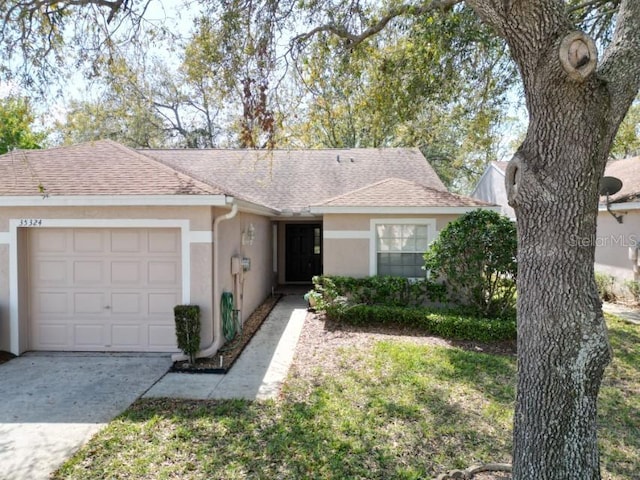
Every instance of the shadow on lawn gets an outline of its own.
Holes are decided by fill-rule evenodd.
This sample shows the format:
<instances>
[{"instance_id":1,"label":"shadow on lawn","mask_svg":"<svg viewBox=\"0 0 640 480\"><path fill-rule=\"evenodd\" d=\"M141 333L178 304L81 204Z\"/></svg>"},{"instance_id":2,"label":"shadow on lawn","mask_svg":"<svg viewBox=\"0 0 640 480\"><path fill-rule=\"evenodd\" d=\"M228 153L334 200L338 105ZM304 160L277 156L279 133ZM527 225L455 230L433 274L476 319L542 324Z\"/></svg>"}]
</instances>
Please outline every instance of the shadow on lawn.
<instances>
[{"instance_id":1,"label":"shadow on lawn","mask_svg":"<svg viewBox=\"0 0 640 480\"><path fill-rule=\"evenodd\" d=\"M425 409L385 400L340 415L335 412L336 406L328 391L319 388L308 402L285 403L280 409L273 403L262 404L242 401L208 402L174 402L167 400L139 401L122 417L122 421L148 424L160 416L179 422L179 431L186 432L182 448L190 450L189 455L198 459L200 469L211 478L227 478L235 470L251 478L311 479L350 478L384 479L393 478L429 478L448 469L467 467L472 460L463 454L471 445L484 441L479 433L460 426L472 424L475 419L459 405L452 403L437 391L424 392L423 402L430 405L427 414L429 424L425 424Z\"/></svg>"}]
</instances>

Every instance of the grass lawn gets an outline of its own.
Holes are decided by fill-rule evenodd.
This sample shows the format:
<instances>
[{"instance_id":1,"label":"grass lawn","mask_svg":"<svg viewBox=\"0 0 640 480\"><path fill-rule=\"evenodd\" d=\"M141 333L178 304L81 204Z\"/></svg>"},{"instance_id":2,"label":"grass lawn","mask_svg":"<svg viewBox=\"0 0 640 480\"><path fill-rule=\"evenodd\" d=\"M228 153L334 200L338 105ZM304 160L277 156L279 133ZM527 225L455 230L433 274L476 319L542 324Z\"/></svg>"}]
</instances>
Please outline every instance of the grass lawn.
<instances>
[{"instance_id":1,"label":"grass lawn","mask_svg":"<svg viewBox=\"0 0 640 480\"><path fill-rule=\"evenodd\" d=\"M263 403L240 401L215 401L205 402L166 400L140 401L115 420L61 468L53 478L88 479L404 479L430 478L451 468L465 468L474 463L510 462L511 429L516 363L512 357L475 353L453 348L415 345L407 342L378 342L371 348L345 349L335 352L340 365L339 374L324 375L320 368L310 378L290 377L279 400ZM640 329L608 316L615 359L607 371L600 398L600 437L603 479L638 479L640 443Z\"/></svg>"}]
</instances>

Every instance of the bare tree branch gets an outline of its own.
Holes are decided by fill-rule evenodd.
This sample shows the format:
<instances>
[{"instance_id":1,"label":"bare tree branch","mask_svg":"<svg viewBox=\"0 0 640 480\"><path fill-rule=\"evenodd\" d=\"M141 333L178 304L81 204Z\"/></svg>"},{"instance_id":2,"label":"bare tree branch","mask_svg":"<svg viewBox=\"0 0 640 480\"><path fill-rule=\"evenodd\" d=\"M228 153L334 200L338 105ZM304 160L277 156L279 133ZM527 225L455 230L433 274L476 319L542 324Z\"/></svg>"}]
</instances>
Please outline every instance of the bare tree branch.
<instances>
[{"instance_id":1,"label":"bare tree branch","mask_svg":"<svg viewBox=\"0 0 640 480\"><path fill-rule=\"evenodd\" d=\"M291 40L291 45L307 41L316 35L323 32L330 33L338 37L345 39L349 48L354 48L367 39L373 36L383 30L389 22L396 18L404 16L419 16L437 10L444 10L464 1L462 0L433 0L423 5L416 5L404 4L389 10L373 24L363 31L359 33L353 33L343 26L335 24L327 24L319 26L303 34L298 35Z\"/></svg>"},{"instance_id":2,"label":"bare tree branch","mask_svg":"<svg viewBox=\"0 0 640 480\"><path fill-rule=\"evenodd\" d=\"M608 83L612 105L613 123L618 124L623 118L634 99L640 87L640 2L636 0L622 0L617 15L617 23L613 40L604 53L598 72L599 76Z\"/></svg>"},{"instance_id":3,"label":"bare tree branch","mask_svg":"<svg viewBox=\"0 0 640 480\"><path fill-rule=\"evenodd\" d=\"M124 12L127 9L129 0L67 0L63 1L51 0L30 0L16 2L13 6L9 8L4 16L4 21L8 22L17 11L20 14L26 12L32 15L36 12L44 10L45 13L64 9L68 6L80 6L95 5L101 7L105 7L111 10L107 20L108 24L121 8ZM52 6L54 10L49 10Z\"/></svg>"}]
</instances>

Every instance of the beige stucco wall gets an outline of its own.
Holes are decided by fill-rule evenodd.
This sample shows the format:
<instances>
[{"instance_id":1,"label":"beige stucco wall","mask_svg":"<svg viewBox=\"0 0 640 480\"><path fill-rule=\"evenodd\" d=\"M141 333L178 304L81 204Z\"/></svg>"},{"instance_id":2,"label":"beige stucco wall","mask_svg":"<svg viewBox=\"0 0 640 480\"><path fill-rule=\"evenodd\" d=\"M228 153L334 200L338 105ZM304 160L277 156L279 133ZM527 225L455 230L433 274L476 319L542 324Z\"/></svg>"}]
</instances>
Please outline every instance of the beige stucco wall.
<instances>
[{"instance_id":1,"label":"beige stucco wall","mask_svg":"<svg viewBox=\"0 0 640 480\"><path fill-rule=\"evenodd\" d=\"M640 211L630 211L623 216L623 224L618 223L609 212L599 212L598 219L597 234L595 240L595 270L616 277L621 284L626 280L638 279L638 275L634 271L634 262L629 257L630 250L640 246ZM615 212L619 214L623 212Z\"/></svg>"},{"instance_id":2,"label":"beige stucco wall","mask_svg":"<svg viewBox=\"0 0 640 480\"><path fill-rule=\"evenodd\" d=\"M101 228L99 221L103 219L178 220L188 220L190 232L210 232L213 219L213 208L205 206L183 207L159 207L137 206L135 207L0 207L0 235L8 236L10 219L96 220L96 227ZM190 302L201 306L202 314L202 323L203 345L206 338L212 338L213 290L212 268L213 248L210 241L190 243ZM10 246L5 243L0 245L0 349L9 350L10 346ZM27 228L18 228L18 270L20 342L21 351L26 350L28 337L26 312L27 299L26 254ZM139 227L146 228L142 222Z\"/></svg>"},{"instance_id":3,"label":"beige stucco wall","mask_svg":"<svg viewBox=\"0 0 640 480\"><path fill-rule=\"evenodd\" d=\"M249 271L241 273L239 279L241 283L234 296L241 309L242 318L246 319L265 299L271 292L273 284L272 259L272 243L271 222L269 218L253 214L240 212L233 218L219 223L220 230L218 235L220 268L219 272L220 292L225 291L234 292L234 277L231 272L231 260L233 256L245 257L251 259L251 267ZM255 237L252 244L242 244L242 234L248 227L253 224L255 231ZM216 309L219 307L220 297L214 299ZM224 214L229 210L219 210L215 213Z\"/></svg>"},{"instance_id":4,"label":"beige stucco wall","mask_svg":"<svg viewBox=\"0 0 640 480\"><path fill-rule=\"evenodd\" d=\"M10 333L9 326L9 316L10 312L9 307L9 244L0 244L0 350L9 350Z\"/></svg>"},{"instance_id":5,"label":"beige stucco wall","mask_svg":"<svg viewBox=\"0 0 640 480\"><path fill-rule=\"evenodd\" d=\"M0 207L0 232L5 232L9 230L9 220L25 218L60 219L181 219L190 220L191 230L211 230L211 208L206 206L178 207L153 207L147 206L119 207L48 207Z\"/></svg>"},{"instance_id":6,"label":"beige stucco wall","mask_svg":"<svg viewBox=\"0 0 640 480\"><path fill-rule=\"evenodd\" d=\"M390 215L330 214L324 216L323 231L324 235L323 244L323 273L329 275L340 275L362 277L370 275L370 244L373 233L371 229L371 219L390 220L423 219L435 220L436 233L440 231L451 221L460 216L456 214L408 215ZM334 235L346 235L358 238L330 238Z\"/></svg>"},{"instance_id":7,"label":"beige stucco wall","mask_svg":"<svg viewBox=\"0 0 640 480\"><path fill-rule=\"evenodd\" d=\"M323 246L325 253L324 258L323 273L329 275L335 275L357 277L365 277L370 275L369 264L369 239L324 239Z\"/></svg>"}]
</instances>

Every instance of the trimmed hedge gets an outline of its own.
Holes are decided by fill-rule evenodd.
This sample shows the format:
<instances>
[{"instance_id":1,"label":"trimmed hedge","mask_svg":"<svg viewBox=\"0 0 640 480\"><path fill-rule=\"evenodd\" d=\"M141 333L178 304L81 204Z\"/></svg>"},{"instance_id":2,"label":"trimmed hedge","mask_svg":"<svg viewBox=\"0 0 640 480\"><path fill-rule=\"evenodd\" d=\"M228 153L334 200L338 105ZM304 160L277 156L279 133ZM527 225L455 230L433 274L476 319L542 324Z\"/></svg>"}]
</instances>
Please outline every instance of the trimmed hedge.
<instances>
[{"instance_id":1,"label":"trimmed hedge","mask_svg":"<svg viewBox=\"0 0 640 480\"><path fill-rule=\"evenodd\" d=\"M413 308L377 305L359 305L347 306L343 304L326 305L325 313L329 317L345 323L358 326L368 325L391 325L415 328L430 334L453 340L473 340L485 342L516 339L516 320L511 319L479 318L450 311L436 311L426 308Z\"/></svg>"},{"instance_id":2,"label":"trimmed hedge","mask_svg":"<svg viewBox=\"0 0 640 480\"><path fill-rule=\"evenodd\" d=\"M340 276L315 276L313 280L315 290L323 294L324 300L329 302L338 297L347 297L350 303L373 305L410 306L420 306L428 302L442 303L446 301L447 294L445 285L428 280L409 281L407 278L390 276L372 276L359 278Z\"/></svg>"},{"instance_id":3,"label":"trimmed hedge","mask_svg":"<svg viewBox=\"0 0 640 480\"><path fill-rule=\"evenodd\" d=\"M198 305L176 305L174 308L174 314L176 329L177 345L185 354L189 356L191 364L195 362L195 356L199 349L200 343L200 310Z\"/></svg>"}]
</instances>

